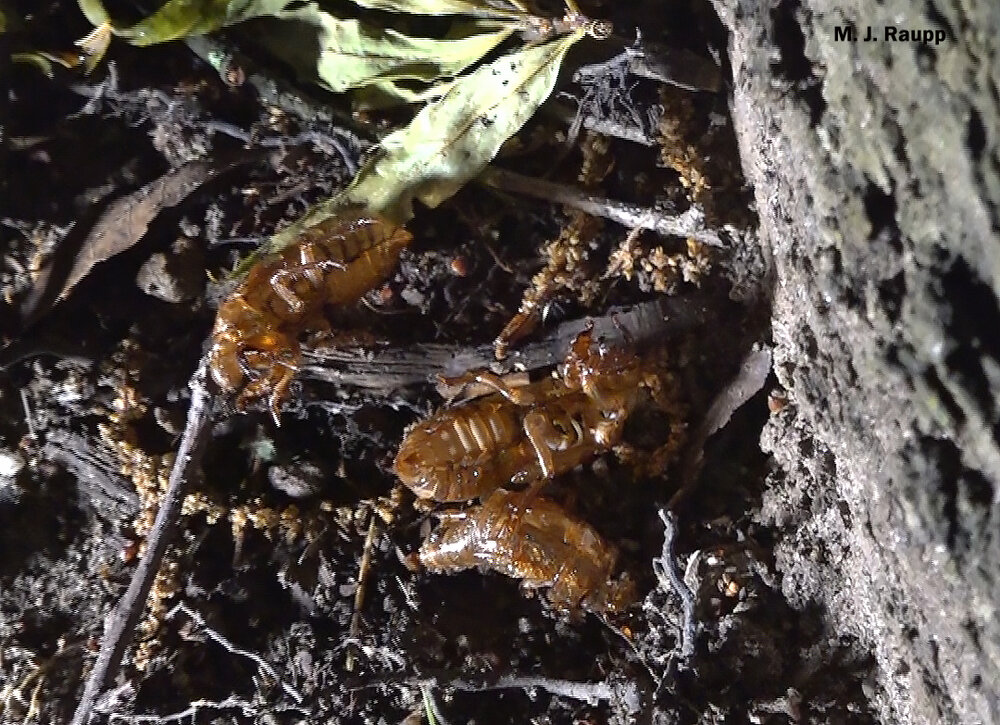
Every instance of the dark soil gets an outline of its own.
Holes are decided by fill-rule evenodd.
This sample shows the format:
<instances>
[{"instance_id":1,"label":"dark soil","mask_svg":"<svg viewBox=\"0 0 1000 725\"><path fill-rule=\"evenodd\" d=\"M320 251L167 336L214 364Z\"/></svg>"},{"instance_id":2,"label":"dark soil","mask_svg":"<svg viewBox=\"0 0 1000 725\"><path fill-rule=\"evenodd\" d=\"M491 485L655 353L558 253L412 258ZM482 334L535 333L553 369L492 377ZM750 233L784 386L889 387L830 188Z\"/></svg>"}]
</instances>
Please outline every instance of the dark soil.
<instances>
[{"instance_id":1,"label":"dark soil","mask_svg":"<svg viewBox=\"0 0 1000 725\"><path fill-rule=\"evenodd\" d=\"M545 490L622 550L622 567L638 580L641 600L620 616L562 615L495 572L433 576L404 565L436 521L393 477L391 462L407 425L443 405L434 375L490 363L492 340L510 319L573 211L471 185L436 210L420 209L409 226L416 240L389 281L350 309L330 310L335 334L309 336L306 361L277 427L262 405L240 415L219 395L203 463L132 646L92 721L221 723L446 722L867 723L1000 722L1000 634L996 619L1000 356L995 243L1000 237L996 37L983 41L970 27L1000 27L995 9L927 9L912 22L948 27L951 45L939 51L832 43L833 25L880 23L783 1L769 9L722 1L664 7L651 1L583 9L612 20L623 37L684 51L722 74L720 90L684 91L603 63L618 50L582 42L553 100L502 153L498 165L575 187L590 137L567 144L563 107L581 100L586 124L634 131L608 139L613 168L593 191L596 195L679 214L697 203L724 244L704 250L711 263L688 281L654 263L663 254L691 264L685 239L641 235L632 276L602 273L630 231L609 222L587 243L583 272L547 306L546 320L495 370L547 375L582 320L592 318L611 342L630 342L652 365L665 354L687 424L687 445L667 470L648 477L608 454L556 480ZM199 58L200 42L136 49L117 41L92 77L58 69L52 80L27 65L0 66L0 233L3 343L0 379L0 723L69 723L98 650L105 620L128 584L185 424L191 377L206 346L229 270L277 230L346 184L378 125L402 120L399 112L352 119L345 99L294 86L280 66L235 32L217 42L244 51L246 83L232 85ZM73 3L57 1L33 9L26 34L0 38L22 47L66 48L90 30ZM137 191L194 161L205 162L205 177L135 233ZM88 270L60 302L60 284L102 224L138 241ZM752 349L773 348L775 371L747 402L724 393ZM665 443L670 421L646 405L634 413L625 438L640 449ZM675 508L677 535L666 542L661 510L688 483ZM125 198L121 221L104 213Z\"/></svg>"}]
</instances>

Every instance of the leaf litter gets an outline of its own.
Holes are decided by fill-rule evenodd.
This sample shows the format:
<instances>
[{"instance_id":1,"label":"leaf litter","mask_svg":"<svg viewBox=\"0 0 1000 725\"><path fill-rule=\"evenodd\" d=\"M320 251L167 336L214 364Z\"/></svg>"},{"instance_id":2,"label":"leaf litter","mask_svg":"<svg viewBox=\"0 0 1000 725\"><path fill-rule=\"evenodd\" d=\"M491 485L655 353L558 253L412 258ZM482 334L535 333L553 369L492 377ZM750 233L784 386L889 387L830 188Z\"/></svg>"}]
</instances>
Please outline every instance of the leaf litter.
<instances>
[{"instance_id":1,"label":"leaf litter","mask_svg":"<svg viewBox=\"0 0 1000 725\"><path fill-rule=\"evenodd\" d=\"M576 628L539 620L533 603L524 601L514 590L497 589L493 580L483 585L477 577L451 583L414 583L392 566L390 539L381 534L374 543L379 570L371 584L384 598L385 613L378 611L379 599L369 597L370 606L356 646L362 654L362 670L356 682L345 683L339 679L308 693L312 702L326 702L336 708L349 706L354 717L385 716L385 711L374 709L387 700L371 695L376 689L382 694L413 680L401 668L416 666L424 683L433 681L433 689L447 688L451 682L459 692L468 687L469 696L446 694L445 711L478 713L486 691L496 686L531 690L532 712L516 708L505 715L527 719L543 712L551 701L560 716L601 720L609 712L567 705L558 699L570 692L582 693L581 703L596 702L593 692L612 693L621 677L631 689L643 678L622 662L609 663L606 656L567 667L559 673L574 678L594 677L596 672L612 663L615 668L607 682L570 681L544 677L463 677L462 672L518 672L532 666L530 660L520 661L528 652L509 652L500 644L490 644L480 622L488 610L509 613L519 648L537 639L532 651L551 665L560 658L556 650L587 651L583 646L597 646L602 653L609 648L603 637L613 634L610 630ZM516 93L476 104L471 89L462 90L460 77L439 100L452 99L442 106L430 105L416 115L413 132L407 127L387 137L355 181L337 201L321 203L307 218L314 221L325 213L335 213L337 204L361 202L379 206L385 213L408 219L415 199L430 206L443 202L494 157L502 142L502 133L514 134L532 113L522 114L512 106ZM305 598L318 597L311 604L335 623L349 620L339 615L350 612L349 605L337 600L337 590L354 595L350 571L366 532L373 530L368 520L358 518L352 504L352 512L336 514L336 524L330 523L331 534L338 538L338 546L328 547L310 540L305 551L286 551L280 543L249 539L236 547L240 556L260 556L264 549L279 558L291 555L286 571ZM286 638L253 643L257 651L267 652L270 661L293 663L294 676L315 684L308 672L327 671L340 665L345 644L337 639L339 631L316 618L307 626L291 631ZM581 38L574 33L509 54L493 63L506 64L501 74L519 84L537 107L551 91L554 75L570 46ZM198 708L188 713L193 719L207 720L229 710L235 717L253 718L258 705L239 698L224 698L213 701L203 698ZM351 400L336 402L313 399L303 412L300 423L278 449L320 424L319 410L354 410ZM237 601L224 600L229 611L238 621L244 611L252 611L256 602L269 601L276 592L238 593ZM198 593L205 574L194 567L186 595L208 603L208 593L222 598L222 590L205 589ZM506 128L480 143L470 131L483 116ZM630 644L628 629L620 629L621 646L634 648L641 661L646 653L641 638ZM364 489L372 483L359 480L349 468L338 475L339 483ZM338 427L369 426L363 415L339 414ZM228 422L237 436L261 436L249 433L253 422L242 419ZM202 658L206 654L197 641L182 643L186 657ZM440 611L441 620L417 621L407 608L417 612ZM201 540L194 544L198 557L217 548L218 542ZM477 3L451 2L445 4L465 12L483 8ZM417 269L410 264L400 274L413 285ZM245 633L241 626L236 633L254 638L259 624L255 619ZM447 156L462 149L474 162L466 163ZM687 707L711 710L715 699L706 703L700 699ZM225 616L205 618L211 627L224 627ZM484 592L489 604L471 613L465 599L482 606ZM396 708L407 706L405 691L393 700ZM429 685L421 685L423 697L435 699ZM439 291L427 286L422 293L442 299ZM482 267L467 282L481 284ZM314 660L307 663L300 658L306 647ZM179 683L185 691L176 696L186 697L192 683ZM316 549L329 559L316 565ZM258 703L268 700L263 690L255 695ZM408 7L426 7L426 3L398 3ZM380 423L375 423L377 436L385 436ZM234 556L234 576L242 578ZM416 657L410 663L399 659L404 656ZM672 689L661 681L661 692ZM662 610L669 617L670 607L664 604ZM437 670L428 670L428 662L437 665ZM150 704L137 703L139 712ZM407 325L396 323L397 333ZM243 484L253 485L251 474ZM220 430L222 438L234 435ZM640 688L652 692L646 682ZM277 707L295 707L292 702ZM464 639L452 635L462 631ZM350 692L350 704L343 694ZM192 23L188 29L203 27Z\"/></svg>"}]
</instances>

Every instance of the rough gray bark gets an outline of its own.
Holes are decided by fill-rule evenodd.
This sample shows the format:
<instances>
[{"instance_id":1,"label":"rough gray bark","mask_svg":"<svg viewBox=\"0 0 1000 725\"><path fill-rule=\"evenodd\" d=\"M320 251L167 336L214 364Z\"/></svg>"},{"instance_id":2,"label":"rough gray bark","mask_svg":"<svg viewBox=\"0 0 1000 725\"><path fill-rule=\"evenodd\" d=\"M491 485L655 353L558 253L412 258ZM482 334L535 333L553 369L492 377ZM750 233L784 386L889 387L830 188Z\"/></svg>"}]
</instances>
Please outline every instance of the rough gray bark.
<instances>
[{"instance_id":1,"label":"rough gray bark","mask_svg":"<svg viewBox=\"0 0 1000 725\"><path fill-rule=\"evenodd\" d=\"M829 609L832 629L853 634L872 651L881 673L870 694L884 722L953 723L1000 722L1000 539L1000 422L1000 179L999 4L986 0L848 2L715 0L716 9L731 32L729 50L734 79L733 109L746 175L755 188L763 236L773 256L775 368L792 404L771 419L763 440L778 462L761 514L782 532L776 558L787 598L799 606L815 600ZM912 29L946 30L948 37L941 45L884 41L884 25ZM863 39L868 25L880 36L874 43L837 41L834 28L852 23Z\"/></svg>"}]
</instances>

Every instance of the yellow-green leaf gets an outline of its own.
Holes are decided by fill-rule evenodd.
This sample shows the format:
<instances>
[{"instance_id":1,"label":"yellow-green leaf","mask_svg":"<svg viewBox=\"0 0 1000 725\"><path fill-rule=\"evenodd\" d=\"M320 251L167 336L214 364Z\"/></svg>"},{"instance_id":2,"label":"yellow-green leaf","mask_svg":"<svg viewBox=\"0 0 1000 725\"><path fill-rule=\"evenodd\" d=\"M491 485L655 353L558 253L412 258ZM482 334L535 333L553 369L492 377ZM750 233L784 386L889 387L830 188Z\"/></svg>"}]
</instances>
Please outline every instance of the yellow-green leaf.
<instances>
[{"instance_id":1,"label":"yellow-green leaf","mask_svg":"<svg viewBox=\"0 0 1000 725\"><path fill-rule=\"evenodd\" d=\"M313 207L305 216L272 239L271 250L279 250L295 239L302 230L321 222L349 206L359 206L402 224L413 217L412 203L415 198L431 207L436 207L478 174L495 156L502 144L521 128L551 93L562 61L571 46L584 36L584 30L579 30L566 36L506 55L457 80L443 97L425 107L409 125L383 139L378 154L361 169L352 184L341 195Z\"/></svg>"},{"instance_id":2,"label":"yellow-green leaf","mask_svg":"<svg viewBox=\"0 0 1000 725\"><path fill-rule=\"evenodd\" d=\"M369 208L395 218L409 219L412 215L412 199L416 198L431 208L436 207L474 177L493 159L503 143L517 132L551 93L562 61L569 48L585 34L578 31L548 43L511 53L458 80L442 98L426 106L408 126L387 136L380 144L382 154L369 165L370 171L361 173L346 195L352 202L366 202Z\"/></svg>"},{"instance_id":3,"label":"yellow-green leaf","mask_svg":"<svg viewBox=\"0 0 1000 725\"><path fill-rule=\"evenodd\" d=\"M193 35L209 33L222 27L256 17L277 14L294 0L170 0L148 18L127 27L118 25L111 20L101 0L78 0L79 8L96 28L110 23L113 33L138 46L147 46Z\"/></svg>"},{"instance_id":4,"label":"yellow-green leaf","mask_svg":"<svg viewBox=\"0 0 1000 725\"><path fill-rule=\"evenodd\" d=\"M49 78L53 78L53 66L51 58L42 53L36 52L23 52L19 53L13 53L10 57L13 63L17 63L31 65L35 66L39 71Z\"/></svg>"},{"instance_id":5,"label":"yellow-green leaf","mask_svg":"<svg viewBox=\"0 0 1000 725\"><path fill-rule=\"evenodd\" d=\"M469 15L477 17L504 19L524 18L528 15L520 3L508 2L505 7L496 5L485 0L352 0L355 4L370 9L419 15Z\"/></svg>"},{"instance_id":6,"label":"yellow-green leaf","mask_svg":"<svg viewBox=\"0 0 1000 725\"><path fill-rule=\"evenodd\" d=\"M439 39L409 37L395 30L368 26L352 18L340 18L322 10L314 2L276 14L278 19L260 22L255 29L254 39L290 65L304 78L315 81L334 92L340 92L378 82L405 79L429 82L458 74L490 52L512 34L516 28L515 24L478 26L462 37Z\"/></svg>"},{"instance_id":7,"label":"yellow-green leaf","mask_svg":"<svg viewBox=\"0 0 1000 725\"><path fill-rule=\"evenodd\" d=\"M110 22L110 18L101 1L99 0L78 0L78 5L81 11L89 22L95 27L99 27Z\"/></svg>"},{"instance_id":8,"label":"yellow-green leaf","mask_svg":"<svg viewBox=\"0 0 1000 725\"><path fill-rule=\"evenodd\" d=\"M453 85L453 80L442 80L417 88L412 88L402 84L396 80L378 80L353 91L351 95L351 105L354 110L373 110L384 109L400 105L422 103L441 96Z\"/></svg>"}]
</instances>

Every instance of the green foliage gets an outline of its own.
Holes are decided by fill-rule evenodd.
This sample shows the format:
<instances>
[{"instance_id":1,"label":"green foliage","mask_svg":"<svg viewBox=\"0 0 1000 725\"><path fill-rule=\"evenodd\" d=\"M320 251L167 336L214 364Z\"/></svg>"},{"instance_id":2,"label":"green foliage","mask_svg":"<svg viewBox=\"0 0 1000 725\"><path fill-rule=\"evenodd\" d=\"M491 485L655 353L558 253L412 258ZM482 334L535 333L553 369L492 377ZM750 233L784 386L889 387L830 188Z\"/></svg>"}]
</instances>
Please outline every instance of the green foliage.
<instances>
[{"instance_id":1,"label":"green foliage","mask_svg":"<svg viewBox=\"0 0 1000 725\"><path fill-rule=\"evenodd\" d=\"M45 75L51 78L53 74L54 65L58 64L66 68L70 68L77 64L77 59L70 54L49 53L44 51L28 49L10 53L10 59L14 63L34 66ZM9 4L0 0L0 34L8 33L15 34L23 32L24 28L23 19L10 8Z\"/></svg>"},{"instance_id":2,"label":"green foliage","mask_svg":"<svg viewBox=\"0 0 1000 725\"><path fill-rule=\"evenodd\" d=\"M352 0L359 6L370 9L418 15L438 16L443 15L467 15L477 17L497 19L522 19L528 15L519 3L512 3L510 8L506 9L498 7L486 2L475 0Z\"/></svg>"},{"instance_id":3,"label":"green foliage","mask_svg":"<svg viewBox=\"0 0 1000 725\"><path fill-rule=\"evenodd\" d=\"M428 83L457 75L478 61L510 36L515 28L509 23L505 26L494 21L484 21L458 29L459 35L443 39L411 37L390 28L381 28L365 24L356 19L342 19L323 11L313 2L295 9L275 14L281 22L270 21L257 28L256 40L294 68L300 77L317 83L336 93L376 85L396 95L394 81L410 80Z\"/></svg>"},{"instance_id":4,"label":"green foliage","mask_svg":"<svg viewBox=\"0 0 1000 725\"><path fill-rule=\"evenodd\" d=\"M363 17L364 9L418 16L455 16L445 38L415 37L399 30L370 24L361 17L340 17L323 1L269 0L168 0L156 13L133 25L123 26L110 19L101 0L77 0L96 30L79 44L96 58L103 54L113 34L139 47L204 33L256 17L252 38L292 66L301 77L336 92L354 91L357 106L375 106L403 102L430 101L407 126L387 135L347 189L335 197L315 206L306 216L272 239L271 250L281 250L303 230L349 207L360 207L403 224L413 216L413 199L435 208L483 170L506 140L516 133L551 93L564 57L573 44L597 27L577 14L574 3L565 19L553 22L530 15L519 0L427 0L352 0ZM538 41L469 71L517 32L524 32Z\"/></svg>"},{"instance_id":5,"label":"green foliage","mask_svg":"<svg viewBox=\"0 0 1000 725\"><path fill-rule=\"evenodd\" d=\"M112 21L101 0L78 0L79 7L90 22L97 28L108 24L114 34L137 46L147 46L193 35L205 34L229 25L257 17L275 14L291 4L293 0L170 0L151 16L133 25L124 27Z\"/></svg>"},{"instance_id":6,"label":"green foliage","mask_svg":"<svg viewBox=\"0 0 1000 725\"><path fill-rule=\"evenodd\" d=\"M398 222L404 222L413 216L412 201L417 199L429 207L436 207L479 173L494 157L503 143L521 128L551 92L562 60L569 48L583 36L583 30L579 30L566 36L506 55L457 80L444 96L424 107L408 125L383 139L375 156L361 169L351 185L337 197L316 207L305 217L274 239L275 248L279 249L293 239L303 229L320 222L349 206L360 206Z\"/></svg>"}]
</instances>

